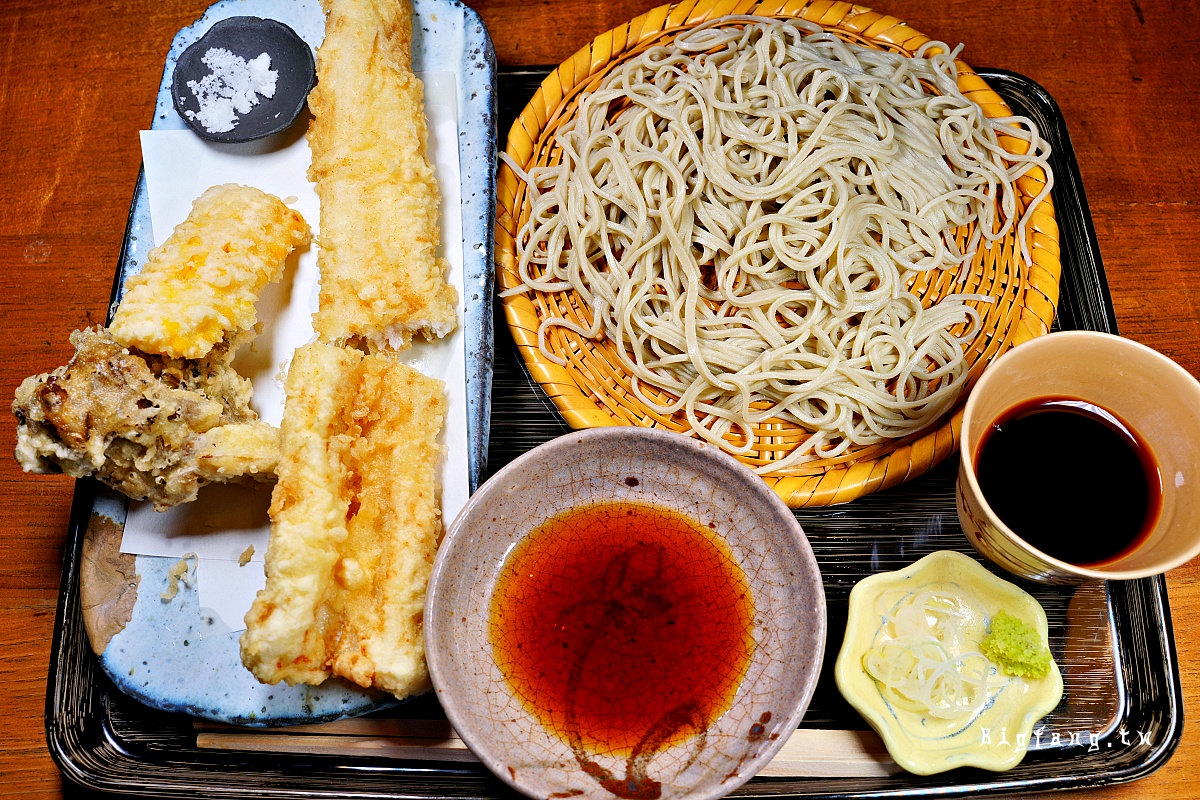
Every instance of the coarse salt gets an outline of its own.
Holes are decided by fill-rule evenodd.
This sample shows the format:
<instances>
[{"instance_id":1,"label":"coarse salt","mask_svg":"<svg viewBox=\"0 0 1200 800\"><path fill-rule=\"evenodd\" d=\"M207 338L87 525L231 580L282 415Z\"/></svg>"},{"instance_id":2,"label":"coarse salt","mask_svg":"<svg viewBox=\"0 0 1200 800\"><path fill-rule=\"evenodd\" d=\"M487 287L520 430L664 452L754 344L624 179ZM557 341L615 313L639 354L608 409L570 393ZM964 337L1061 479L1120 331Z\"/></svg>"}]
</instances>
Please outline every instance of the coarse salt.
<instances>
[{"instance_id":1,"label":"coarse salt","mask_svg":"<svg viewBox=\"0 0 1200 800\"><path fill-rule=\"evenodd\" d=\"M188 81L188 86L198 100L199 110L185 112L189 119L197 119L210 134L228 132L237 126L239 115L247 114L259 101L259 97L271 98L275 95L278 73L270 68L272 59L266 52L248 61L223 48L209 48L201 60L212 72L198 81Z\"/></svg>"}]
</instances>

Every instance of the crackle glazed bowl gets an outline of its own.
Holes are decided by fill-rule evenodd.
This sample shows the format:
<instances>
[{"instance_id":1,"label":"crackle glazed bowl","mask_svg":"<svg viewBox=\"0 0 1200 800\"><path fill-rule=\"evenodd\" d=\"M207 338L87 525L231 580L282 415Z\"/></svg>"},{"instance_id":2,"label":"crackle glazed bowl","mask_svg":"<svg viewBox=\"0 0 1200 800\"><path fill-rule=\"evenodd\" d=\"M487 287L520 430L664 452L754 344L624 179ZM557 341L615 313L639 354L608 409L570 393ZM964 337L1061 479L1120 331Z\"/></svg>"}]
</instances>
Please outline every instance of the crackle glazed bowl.
<instances>
[{"instance_id":1,"label":"crackle glazed bowl","mask_svg":"<svg viewBox=\"0 0 1200 800\"><path fill-rule=\"evenodd\" d=\"M819 675L826 641L826 607L821 577L809 544L793 514L759 476L719 449L673 432L629 427L608 427L570 433L528 452L499 471L478 490L446 531L429 583L425 613L427 657L437 697L458 733L477 757L504 782L530 797L716 798L736 789L768 763L799 724L810 702Z\"/></svg>"}]
</instances>

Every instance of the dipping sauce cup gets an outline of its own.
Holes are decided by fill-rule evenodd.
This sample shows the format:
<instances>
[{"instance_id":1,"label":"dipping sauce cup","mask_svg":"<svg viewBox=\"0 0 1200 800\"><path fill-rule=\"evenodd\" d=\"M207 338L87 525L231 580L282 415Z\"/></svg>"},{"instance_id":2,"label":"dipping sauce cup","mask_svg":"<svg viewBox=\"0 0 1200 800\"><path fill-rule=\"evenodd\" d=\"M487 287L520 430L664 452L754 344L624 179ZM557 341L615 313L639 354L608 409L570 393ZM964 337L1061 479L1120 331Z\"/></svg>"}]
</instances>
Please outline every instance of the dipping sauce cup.
<instances>
[{"instance_id":1,"label":"dipping sauce cup","mask_svg":"<svg viewBox=\"0 0 1200 800\"><path fill-rule=\"evenodd\" d=\"M1180 366L1151 348L1115 335L1087 330L1051 333L1018 345L995 361L975 384L964 410L956 497L959 521L968 539L981 554L1015 575L1045 583L1076 583L1088 580L1132 579L1160 574L1200 555L1200 383Z\"/></svg>"}]
</instances>

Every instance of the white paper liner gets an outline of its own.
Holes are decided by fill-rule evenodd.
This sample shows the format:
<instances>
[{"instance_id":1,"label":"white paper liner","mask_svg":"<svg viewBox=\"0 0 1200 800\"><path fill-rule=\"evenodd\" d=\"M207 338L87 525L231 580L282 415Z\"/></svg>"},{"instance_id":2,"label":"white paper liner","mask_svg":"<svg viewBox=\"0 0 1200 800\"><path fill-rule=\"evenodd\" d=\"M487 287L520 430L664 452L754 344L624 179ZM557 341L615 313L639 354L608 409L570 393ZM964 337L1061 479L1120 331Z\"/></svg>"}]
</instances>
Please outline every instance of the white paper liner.
<instances>
[{"instance_id":1,"label":"white paper liner","mask_svg":"<svg viewBox=\"0 0 1200 800\"><path fill-rule=\"evenodd\" d=\"M244 629L243 617L265 581L262 561L268 547L270 486L211 485L203 488L197 501L158 513L147 503L131 503L124 529L121 551L132 554L173 557L198 556L197 585L200 606L211 611L230 631ZM306 138L293 132L258 143L223 145L205 142L188 130L150 130L141 134L147 194L155 243L162 242L187 215L194 199L211 186L229 182L249 185L278 196L303 215L317 235L319 231L319 200L306 175L311 157ZM316 244L291 256L283 281L267 288L256 307L264 331L238 355L235 365L255 384L253 406L263 420L277 425L282 417L285 373L296 348L316 338L311 319L318 303L319 279ZM461 323L456 333L434 344L417 342L404 354L406 363L446 383L449 403L442 440L446 451L441 483L443 519L448 525L469 497L466 380L464 343ZM464 293L457 106L453 73L421 73L425 86L425 108L429 126L429 149L441 190L443 254L450 265L449 281L458 289L460 324ZM252 546L252 560L240 568L237 561Z\"/></svg>"}]
</instances>

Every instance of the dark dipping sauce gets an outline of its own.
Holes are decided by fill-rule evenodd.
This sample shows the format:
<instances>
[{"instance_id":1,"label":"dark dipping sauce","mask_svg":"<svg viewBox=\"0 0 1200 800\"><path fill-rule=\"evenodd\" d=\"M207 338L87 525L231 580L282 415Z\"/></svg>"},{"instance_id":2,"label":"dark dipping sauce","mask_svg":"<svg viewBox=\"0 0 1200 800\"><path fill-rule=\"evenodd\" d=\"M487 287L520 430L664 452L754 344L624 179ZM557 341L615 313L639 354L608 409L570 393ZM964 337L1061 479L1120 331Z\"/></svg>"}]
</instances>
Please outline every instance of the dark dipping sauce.
<instances>
[{"instance_id":1,"label":"dark dipping sauce","mask_svg":"<svg viewBox=\"0 0 1200 800\"><path fill-rule=\"evenodd\" d=\"M1162 487L1160 471L1151 450L1137 433L1110 411L1074 398L1052 397L1025 402L1003 413L983 436L976 450L975 467L980 490L993 511L1011 530L1036 549L1059 560L1082 566L1098 566L1115 560L1139 547L1155 524L1161 511Z\"/></svg>"},{"instance_id":2,"label":"dark dipping sauce","mask_svg":"<svg viewBox=\"0 0 1200 800\"><path fill-rule=\"evenodd\" d=\"M747 580L726 542L712 530L670 509L634 502L613 502L577 507L553 517L519 542L506 558L489 611L490 636L497 665L512 688L540 723L571 746L581 763L597 753L636 761L703 733L710 723L730 708L752 657L754 605Z\"/></svg>"}]
</instances>

